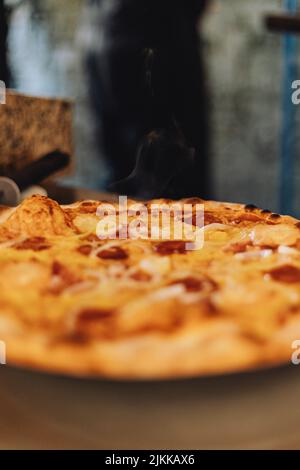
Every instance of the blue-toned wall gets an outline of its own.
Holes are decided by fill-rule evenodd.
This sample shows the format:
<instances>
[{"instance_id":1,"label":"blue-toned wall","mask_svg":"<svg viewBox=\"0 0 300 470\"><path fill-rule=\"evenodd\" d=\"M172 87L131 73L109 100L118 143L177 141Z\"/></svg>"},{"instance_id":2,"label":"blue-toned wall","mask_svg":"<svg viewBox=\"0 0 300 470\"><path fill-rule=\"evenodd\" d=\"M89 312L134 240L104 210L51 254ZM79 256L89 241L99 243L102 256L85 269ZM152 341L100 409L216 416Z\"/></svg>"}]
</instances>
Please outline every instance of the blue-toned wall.
<instances>
[{"instance_id":1,"label":"blue-toned wall","mask_svg":"<svg viewBox=\"0 0 300 470\"><path fill-rule=\"evenodd\" d=\"M207 42L207 54L210 76L213 112L212 127L215 184L217 197L223 200L243 201L277 209L281 126L282 57L281 36L267 32L264 25L265 13L278 11L281 7L282 2L277 0L223 0L218 2L215 12L211 12L205 26L205 35Z\"/></svg>"}]
</instances>

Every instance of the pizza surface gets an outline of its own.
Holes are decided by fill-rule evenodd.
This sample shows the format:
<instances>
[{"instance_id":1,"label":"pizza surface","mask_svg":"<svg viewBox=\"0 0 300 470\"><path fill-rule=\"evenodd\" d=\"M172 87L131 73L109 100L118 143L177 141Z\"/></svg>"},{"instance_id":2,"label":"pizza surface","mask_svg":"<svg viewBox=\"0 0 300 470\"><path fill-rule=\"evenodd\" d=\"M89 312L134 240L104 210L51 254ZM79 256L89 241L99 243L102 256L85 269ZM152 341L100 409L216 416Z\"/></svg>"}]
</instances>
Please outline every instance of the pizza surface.
<instances>
[{"instance_id":1,"label":"pizza surface","mask_svg":"<svg viewBox=\"0 0 300 470\"><path fill-rule=\"evenodd\" d=\"M59 206L54 200L34 195L15 209L3 208L0 212L0 340L6 343L8 364L80 376L104 376L113 378L156 379L218 374L288 363L292 353L292 342L300 338L300 225L298 220L248 206L190 199L178 203L204 204L204 245L200 250L186 251L186 240L130 239L100 239L97 230L99 219L98 208L105 202L85 201L69 206ZM199 230L194 212L184 221Z\"/></svg>"}]
</instances>

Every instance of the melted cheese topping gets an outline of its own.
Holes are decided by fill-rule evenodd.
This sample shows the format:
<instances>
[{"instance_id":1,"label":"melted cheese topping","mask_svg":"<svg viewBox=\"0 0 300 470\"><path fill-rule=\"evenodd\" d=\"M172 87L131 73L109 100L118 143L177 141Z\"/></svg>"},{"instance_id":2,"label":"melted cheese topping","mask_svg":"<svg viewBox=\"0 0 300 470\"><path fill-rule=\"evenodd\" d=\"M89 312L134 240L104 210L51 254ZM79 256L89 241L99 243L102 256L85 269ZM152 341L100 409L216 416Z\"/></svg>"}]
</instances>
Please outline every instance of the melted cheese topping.
<instances>
[{"instance_id":1,"label":"melted cheese topping","mask_svg":"<svg viewBox=\"0 0 300 470\"><path fill-rule=\"evenodd\" d=\"M186 253L184 240L167 241L151 240L99 240L96 235L98 202L88 201L63 208L53 201L42 197L33 197L26 201L15 211L9 212L0 225L0 330L12 317L25 328L42 329L48 336L81 335L95 341L132 334L176 334L191 325L200 325L209 318L212 322L217 316L235 322L242 331L247 331L260 340L271 335L291 312L300 312L300 254L299 248L300 230L296 221L287 217L275 221L257 211L247 213L242 206L205 202L209 220L220 220L206 225L204 248Z\"/></svg>"}]
</instances>

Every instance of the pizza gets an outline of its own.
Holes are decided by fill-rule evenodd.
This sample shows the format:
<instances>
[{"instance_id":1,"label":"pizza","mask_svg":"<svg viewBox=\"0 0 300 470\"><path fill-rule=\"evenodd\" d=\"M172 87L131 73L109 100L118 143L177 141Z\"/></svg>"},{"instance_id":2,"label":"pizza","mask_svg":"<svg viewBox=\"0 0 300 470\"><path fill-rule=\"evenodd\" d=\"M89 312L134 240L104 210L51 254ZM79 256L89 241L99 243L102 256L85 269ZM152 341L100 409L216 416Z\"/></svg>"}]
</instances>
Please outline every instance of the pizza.
<instances>
[{"instance_id":1,"label":"pizza","mask_svg":"<svg viewBox=\"0 0 300 470\"><path fill-rule=\"evenodd\" d=\"M293 341L300 338L300 222L290 216L282 216L248 205L204 201L194 198L176 202L193 208L183 222L203 235L203 247L188 251L185 239L160 239L156 236L130 238L101 236L99 226L105 201L80 201L70 206L62 206L47 197L33 196L14 208L1 208L0 216L0 340L6 344L7 364L82 377L106 377L118 379L164 379L228 373L278 365L290 362ZM194 208L200 204L204 210L204 224L199 227ZM161 200L144 203L144 207L152 207L154 202L164 207L171 201ZM138 214L131 213L127 223L137 220ZM179 220L175 212L171 216L175 227ZM122 215L115 201L116 214L119 219ZM129 201L129 206L140 203Z\"/></svg>"}]
</instances>

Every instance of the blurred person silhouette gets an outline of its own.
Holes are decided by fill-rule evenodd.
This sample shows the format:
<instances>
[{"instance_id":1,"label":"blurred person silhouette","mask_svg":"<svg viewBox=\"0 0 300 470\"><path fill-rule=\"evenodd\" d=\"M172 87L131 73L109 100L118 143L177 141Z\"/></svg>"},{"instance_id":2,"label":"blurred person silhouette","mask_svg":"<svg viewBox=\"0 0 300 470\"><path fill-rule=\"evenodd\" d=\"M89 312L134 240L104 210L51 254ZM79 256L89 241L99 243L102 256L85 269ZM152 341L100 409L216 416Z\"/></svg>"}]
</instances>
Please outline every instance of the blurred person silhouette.
<instances>
[{"instance_id":1,"label":"blurred person silhouette","mask_svg":"<svg viewBox=\"0 0 300 470\"><path fill-rule=\"evenodd\" d=\"M94 47L88 53L87 61L90 89L102 152L109 165L111 176L110 190L137 197L168 197L177 198L196 195L208 198L211 189L209 178L209 116L205 74L202 57L202 46L198 31L199 19L203 16L209 0L90 0L90 8L98 10L98 16L94 15Z\"/></svg>"}]
</instances>

